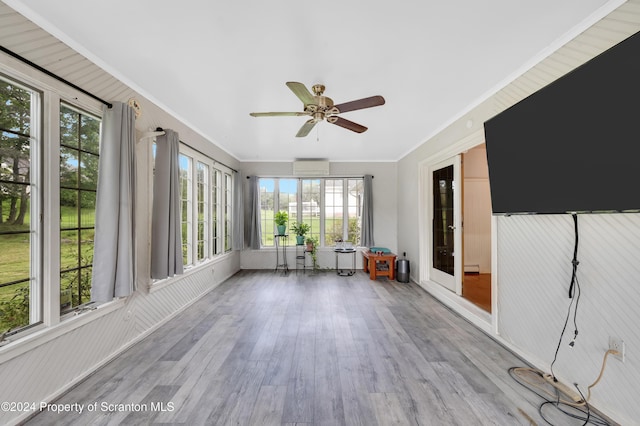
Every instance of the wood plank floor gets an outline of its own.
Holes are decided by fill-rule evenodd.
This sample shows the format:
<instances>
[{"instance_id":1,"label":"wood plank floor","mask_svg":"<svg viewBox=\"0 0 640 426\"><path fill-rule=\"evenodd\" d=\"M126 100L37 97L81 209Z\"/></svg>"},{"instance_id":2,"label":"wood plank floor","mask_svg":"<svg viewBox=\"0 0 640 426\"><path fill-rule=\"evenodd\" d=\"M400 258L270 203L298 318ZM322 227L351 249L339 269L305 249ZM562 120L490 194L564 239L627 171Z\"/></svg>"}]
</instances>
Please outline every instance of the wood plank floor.
<instances>
[{"instance_id":1,"label":"wood plank floor","mask_svg":"<svg viewBox=\"0 0 640 426\"><path fill-rule=\"evenodd\" d=\"M491 314L491 274L489 273L476 274L472 273L465 273L463 279L463 297Z\"/></svg>"},{"instance_id":2,"label":"wood plank floor","mask_svg":"<svg viewBox=\"0 0 640 426\"><path fill-rule=\"evenodd\" d=\"M416 286L380 278L373 282L361 270L352 277L340 277L326 271L312 276L290 274L286 277L266 271L242 271L212 291L198 302L61 397L56 404L83 404L83 414L42 412L27 422L33 425L102 425L133 424L238 425L517 425L545 424L537 412L540 400L509 378L507 368L523 365L522 361ZM563 419L555 424L572 424Z\"/></svg>"}]
</instances>

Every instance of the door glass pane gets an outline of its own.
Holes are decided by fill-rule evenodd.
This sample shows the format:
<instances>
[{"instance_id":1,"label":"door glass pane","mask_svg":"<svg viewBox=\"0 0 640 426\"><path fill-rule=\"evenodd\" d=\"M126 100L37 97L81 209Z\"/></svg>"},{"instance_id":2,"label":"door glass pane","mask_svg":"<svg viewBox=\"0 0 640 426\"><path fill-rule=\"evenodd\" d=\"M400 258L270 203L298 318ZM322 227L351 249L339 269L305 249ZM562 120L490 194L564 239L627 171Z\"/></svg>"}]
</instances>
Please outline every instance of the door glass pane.
<instances>
[{"instance_id":1,"label":"door glass pane","mask_svg":"<svg viewBox=\"0 0 640 426\"><path fill-rule=\"evenodd\" d=\"M438 170L433 173L433 210L433 267L454 276L454 219L453 215L454 211L454 187L453 183L454 175L454 171L453 164L444 168Z\"/></svg>"}]
</instances>

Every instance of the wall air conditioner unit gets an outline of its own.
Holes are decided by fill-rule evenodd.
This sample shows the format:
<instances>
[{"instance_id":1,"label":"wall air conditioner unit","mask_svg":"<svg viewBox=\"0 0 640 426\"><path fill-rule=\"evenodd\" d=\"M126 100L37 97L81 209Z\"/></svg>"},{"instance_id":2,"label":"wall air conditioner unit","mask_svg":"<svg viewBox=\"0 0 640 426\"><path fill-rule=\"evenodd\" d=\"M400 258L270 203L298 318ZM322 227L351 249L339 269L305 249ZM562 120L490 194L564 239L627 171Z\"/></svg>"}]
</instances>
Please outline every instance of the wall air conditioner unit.
<instances>
[{"instance_id":1,"label":"wall air conditioner unit","mask_svg":"<svg viewBox=\"0 0 640 426\"><path fill-rule=\"evenodd\" d=\"M297 160L293 162L293 176L325 176L329 175L330 168L329 161L325 160Z\"/></svg>"}]
</instances>

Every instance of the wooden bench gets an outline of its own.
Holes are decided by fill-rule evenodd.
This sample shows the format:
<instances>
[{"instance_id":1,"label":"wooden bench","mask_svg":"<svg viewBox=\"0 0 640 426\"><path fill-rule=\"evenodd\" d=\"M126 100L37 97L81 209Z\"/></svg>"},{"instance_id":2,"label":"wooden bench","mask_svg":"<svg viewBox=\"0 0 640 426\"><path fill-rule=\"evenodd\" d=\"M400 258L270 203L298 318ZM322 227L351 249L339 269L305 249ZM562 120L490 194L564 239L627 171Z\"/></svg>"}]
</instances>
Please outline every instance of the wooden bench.
<instances>
[{"instance_id":1,"label":"wooden bench","mask_svg":"<svg viewBox=\"0 0 640 426\"><path fill-rule=\"evenodd\" d=\"M386 276L391 280L395 280L395 268L396 254L392 253L387 253L377 254L367 250L362 252L363 258L363 268L364 272L369 273L371 280L375 280L379 276Z\"/></svg>"}]
</instances>

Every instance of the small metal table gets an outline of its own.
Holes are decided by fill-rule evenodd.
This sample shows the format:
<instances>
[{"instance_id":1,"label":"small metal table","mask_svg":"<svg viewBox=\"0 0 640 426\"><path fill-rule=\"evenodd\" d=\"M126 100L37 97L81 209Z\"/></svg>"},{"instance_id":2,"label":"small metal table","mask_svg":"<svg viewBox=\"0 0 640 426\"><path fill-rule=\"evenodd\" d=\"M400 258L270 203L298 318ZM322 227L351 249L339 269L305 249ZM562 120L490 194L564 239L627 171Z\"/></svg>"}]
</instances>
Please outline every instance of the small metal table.
<instances>
[{"instance_id":1,"label":"small metal table","mask_svg":"<svg viewBox=\"0 0 640 426\"><path fill-rule=\"evenodd\" d=\"M351 276L355 274L356 256L356 248L334 248L336 263L336 269L337 275L342 276ZM339 269L339 254L352 254L352 264L350 270L343 269Z\"/></svg>"}]
</instances>

